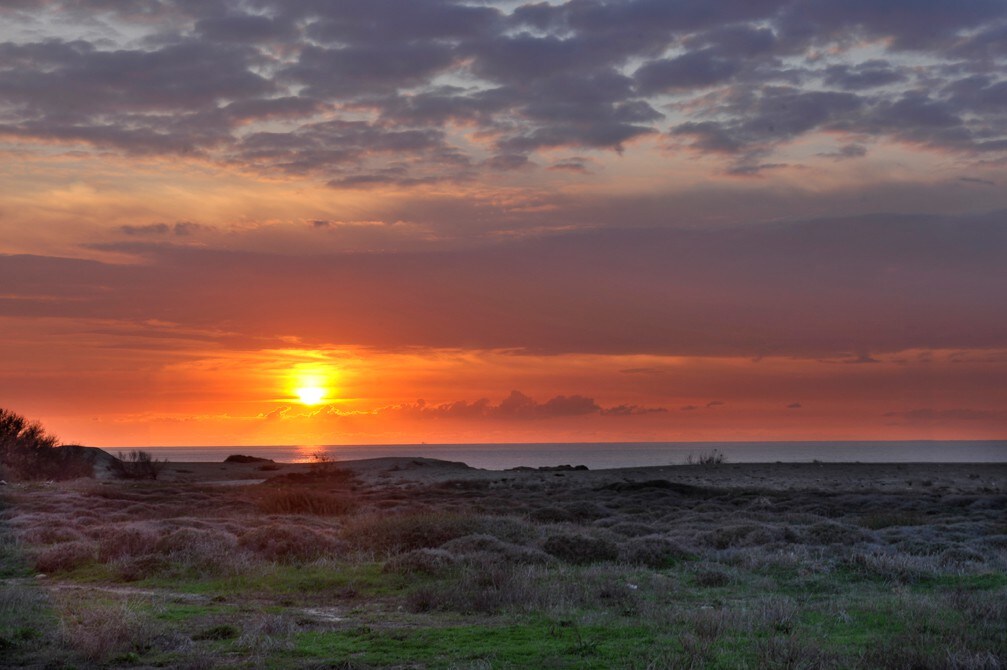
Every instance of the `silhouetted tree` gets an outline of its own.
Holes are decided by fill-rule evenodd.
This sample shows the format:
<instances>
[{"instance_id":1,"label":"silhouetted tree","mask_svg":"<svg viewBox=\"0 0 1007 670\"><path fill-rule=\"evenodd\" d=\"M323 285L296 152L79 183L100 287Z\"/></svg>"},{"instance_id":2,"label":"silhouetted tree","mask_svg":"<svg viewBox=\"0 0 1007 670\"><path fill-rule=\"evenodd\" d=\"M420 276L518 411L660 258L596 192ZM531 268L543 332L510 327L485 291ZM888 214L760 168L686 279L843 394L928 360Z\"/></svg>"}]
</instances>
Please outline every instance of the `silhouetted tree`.
<instances>
[{"instance_id":1,"label":"silhouetted tree","mask_svg":"<svg viewBox=\"0 0 1007 670\"><path fill-rule=\"evenodd\" d=\"M0 475L5 479L30 480L35 479L64 479L92 475L93 469L91 464L81 459L79 453L71 449L58 449L58 440L55 436L48 434L39 422L31 421L12 411L0 407Z\"/></svg>"}]
</instances>

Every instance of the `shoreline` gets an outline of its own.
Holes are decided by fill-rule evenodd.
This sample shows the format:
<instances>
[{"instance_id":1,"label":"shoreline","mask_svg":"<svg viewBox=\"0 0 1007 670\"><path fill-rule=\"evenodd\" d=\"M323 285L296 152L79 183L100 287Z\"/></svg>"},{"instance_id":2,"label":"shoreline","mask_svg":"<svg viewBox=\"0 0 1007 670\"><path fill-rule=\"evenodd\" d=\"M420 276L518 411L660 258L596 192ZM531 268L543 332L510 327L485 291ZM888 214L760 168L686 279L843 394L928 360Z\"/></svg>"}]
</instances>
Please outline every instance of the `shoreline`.
<instances>
[{"instance_id":1,"label":"shoreline","mask_svg":"<svg viewBox=\"0 0 1007 670\"><path fill-rule=\"evenodd\" d=\"M641 481L662 479L691 485L733 489L795 490L799 489L911 491L934 493L995 493L1007 491L1007 463L725 463L713 465L684 465L646 466L604 469L576 469L577 464L547 468L492 470L471 467L463 463L428 458L403 456L331 462L325 464L264 462L244 463L207 462L166 462L158 481L184 483L242 482L255 483L281 475L307 473L317 468L347 469L363 480L374 484L423 485L453 481L484 481L488 482L537 481L559 485L600 485L616 481Z\"/></svg>"}]
</instances>

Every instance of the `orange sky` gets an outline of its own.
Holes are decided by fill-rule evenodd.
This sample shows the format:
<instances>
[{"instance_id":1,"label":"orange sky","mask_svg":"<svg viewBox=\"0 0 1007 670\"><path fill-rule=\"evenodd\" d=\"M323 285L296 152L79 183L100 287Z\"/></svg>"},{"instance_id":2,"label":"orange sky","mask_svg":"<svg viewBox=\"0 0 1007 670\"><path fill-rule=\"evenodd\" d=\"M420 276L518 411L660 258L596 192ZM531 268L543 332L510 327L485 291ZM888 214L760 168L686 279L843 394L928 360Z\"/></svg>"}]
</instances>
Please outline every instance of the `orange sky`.
<instances>
[{"instance_id":1,"label":"orange sky","mask_svg":"<svg viewBox=\"0 0 1007 670\"><path fill-rule=\"evenodd\" d=\"M466 5L445 0L312 6L303 3L151 0L143 10L27 0L0 13L0 406L40 420L63 440L101 446L335 444L447 442L900 439L1002 439L1007 437L1007 218L1004 51L994 32L1007 23L1003 10L966 11L952 2L888 13L846 4L729 3L710 14L637 1Z\"/></svg>"}]
</instances>

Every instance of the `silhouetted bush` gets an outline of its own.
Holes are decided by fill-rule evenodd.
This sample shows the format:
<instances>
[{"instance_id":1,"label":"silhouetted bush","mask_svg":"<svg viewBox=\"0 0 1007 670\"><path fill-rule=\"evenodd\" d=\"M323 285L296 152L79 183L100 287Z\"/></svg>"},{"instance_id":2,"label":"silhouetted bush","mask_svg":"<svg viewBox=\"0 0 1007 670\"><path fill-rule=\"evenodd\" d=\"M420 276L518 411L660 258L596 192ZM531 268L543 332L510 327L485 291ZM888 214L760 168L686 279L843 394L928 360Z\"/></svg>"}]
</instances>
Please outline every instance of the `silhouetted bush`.
<instances>
[{"instance_id":1,"label":"silhouetted bush","mask_svg":"<svg viewBox=\"0 0 1007 670\"><path fill-rule=\"evenodd\" d=\"M686 463L689 465L702 465L707 466L724 464L727 460L725 455L714 448L711 452L696 455L691 453L687 456Z\"/></svg>"},{"instance_id":2,"label":"silhouetted bush","mask_svg":"<svg viewBox=\"0 0 1007 670\"><path fill-rule=\"evenodd\" d=\"M156 480L167 462L154 458L147 452L139 450L133 450L124 455L121 451L116 459L112 461L111 470L116 477L123 479L145 479Z\"/></svg>"}]
</instances>

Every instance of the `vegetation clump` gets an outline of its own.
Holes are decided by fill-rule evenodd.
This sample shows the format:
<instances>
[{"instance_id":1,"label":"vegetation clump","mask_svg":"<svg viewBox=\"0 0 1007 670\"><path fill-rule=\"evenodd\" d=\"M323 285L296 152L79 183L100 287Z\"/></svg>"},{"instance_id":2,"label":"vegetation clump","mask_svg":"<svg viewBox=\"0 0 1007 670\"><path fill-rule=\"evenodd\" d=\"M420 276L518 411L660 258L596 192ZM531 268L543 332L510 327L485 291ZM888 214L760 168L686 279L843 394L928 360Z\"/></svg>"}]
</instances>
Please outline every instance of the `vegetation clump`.
<instances>
[{"instance_id":1,"label":"vegetation clump","mask_svg":"<svg viewBox=\"0 0 1007 670\"><path fill-rule=\"evenodd\" d=\"M63 480L93 476L93 465L82 454L81 449L73 447L60 447L58 439L46 431L39 422L30 420L9 410L0 407L0 477L13 480Z\"/></svg>"},{"instance_id":2,"label":"vegetation clump","mask_svg":"<svg viewBox=\"0 0 1007 670\"><path fill-rule=\"evenodd\" d=\"M111 470L117 478L135 480L156 480L166 464L164 460L154 458L150 453L140 450L132 450L125 454L119 452L118 456L111 464Z\"/></svg>"}]
</instances>

